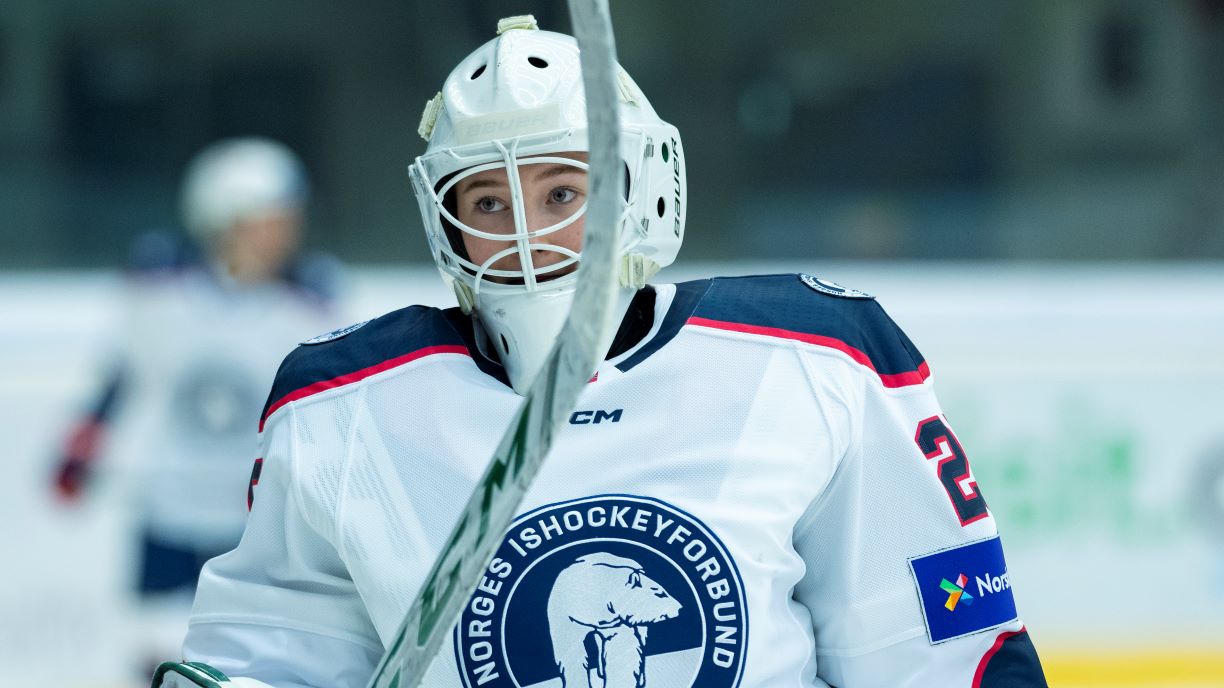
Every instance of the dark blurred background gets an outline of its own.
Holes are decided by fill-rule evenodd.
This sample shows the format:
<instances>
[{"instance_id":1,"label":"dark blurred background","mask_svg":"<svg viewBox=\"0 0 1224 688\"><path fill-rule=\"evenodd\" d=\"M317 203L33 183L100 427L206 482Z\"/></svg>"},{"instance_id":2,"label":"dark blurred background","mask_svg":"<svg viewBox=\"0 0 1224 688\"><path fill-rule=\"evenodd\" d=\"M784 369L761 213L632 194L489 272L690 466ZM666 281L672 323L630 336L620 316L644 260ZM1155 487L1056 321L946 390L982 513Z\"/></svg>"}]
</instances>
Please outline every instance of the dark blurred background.
<instances>
[{"instance_id":1,"label":"dark blurred background","mask_svg":"<svg viewBox=\"0 0 1224 688\"><path fill-rule=\"evenodd\" d=\"M1195 259L1224 256L1224 0L844 0L794 1L669 0L612 3L621 61L686 141L690 170L689 238L682 259L731 260L781 257L947 259ZM456 61L493 34L499 16L534 12L543 28L569 29L561 0L419 2L407 0L261 0L4 0L0 5L0 267L103 267L120 263L133 236L153 228L178 226L176 199L180 171L193 152L220 136L258 133L281 139L303 155L315 185L309 241L355 264L429 261L404 168L424 147L416 132L421 109Z\"/></svg>"}]
</instances>

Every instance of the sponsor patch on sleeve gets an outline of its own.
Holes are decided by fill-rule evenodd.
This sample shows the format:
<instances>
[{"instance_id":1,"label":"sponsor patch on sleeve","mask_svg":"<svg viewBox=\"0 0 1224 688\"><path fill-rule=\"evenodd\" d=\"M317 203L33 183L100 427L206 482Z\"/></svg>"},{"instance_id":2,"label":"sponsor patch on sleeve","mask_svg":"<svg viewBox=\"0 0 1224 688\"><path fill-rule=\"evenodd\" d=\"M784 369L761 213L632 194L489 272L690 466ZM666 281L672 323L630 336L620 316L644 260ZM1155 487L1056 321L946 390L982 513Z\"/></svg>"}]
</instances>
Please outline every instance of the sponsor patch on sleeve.
<instances>
[{"instance_id":1,"label":"sponsor patch on sleeve","mask_svg":"<svg viewBox=\"0 0 1224 688\"><path fill-rule=\"evenodd\" d=\"M995 537L912 558L909 562L918 592L930 642L934 644L995 628L1018 618L1000 539Z\"/></svg>"}]
</instances>

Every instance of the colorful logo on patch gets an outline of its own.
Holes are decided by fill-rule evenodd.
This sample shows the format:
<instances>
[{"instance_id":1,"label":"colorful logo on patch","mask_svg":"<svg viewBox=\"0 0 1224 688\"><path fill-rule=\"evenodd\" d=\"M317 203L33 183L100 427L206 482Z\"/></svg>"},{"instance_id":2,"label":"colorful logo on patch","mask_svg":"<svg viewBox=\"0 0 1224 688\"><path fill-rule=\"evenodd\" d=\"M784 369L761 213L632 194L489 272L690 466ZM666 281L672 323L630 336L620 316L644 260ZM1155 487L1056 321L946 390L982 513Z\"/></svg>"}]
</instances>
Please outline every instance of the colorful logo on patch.
<instances>
[{"instance_id":1,"label":"colorful logo on patch","mask_svg":"<svg viewBox=\"0 0 1224 688\"><path fill-rule=\"evenodd\" d=\"M955 583L948 581L945 577L940 584L940 588L949 594L948 598L944 605L949 611L954 611L960 601L967 605L971 605L974 599L969 593L965 592L964 587L968 581L966 576L963 573L958 575L957 579Z\"/></svg>"},{"instance_id":2,"label":"colorful logo on patch","mask_svg":"<svg viewBox=\"0 0 1224 688\"><path fill-rule=\"evenodd\" d=\"M999 538L995 536L909 559L930 641L935 644L994 628L1017 619L1010 581ZM972 594L967 590L975 585ZM951 579L944 577L953 572Z\"/></svg>"}]
</instances>

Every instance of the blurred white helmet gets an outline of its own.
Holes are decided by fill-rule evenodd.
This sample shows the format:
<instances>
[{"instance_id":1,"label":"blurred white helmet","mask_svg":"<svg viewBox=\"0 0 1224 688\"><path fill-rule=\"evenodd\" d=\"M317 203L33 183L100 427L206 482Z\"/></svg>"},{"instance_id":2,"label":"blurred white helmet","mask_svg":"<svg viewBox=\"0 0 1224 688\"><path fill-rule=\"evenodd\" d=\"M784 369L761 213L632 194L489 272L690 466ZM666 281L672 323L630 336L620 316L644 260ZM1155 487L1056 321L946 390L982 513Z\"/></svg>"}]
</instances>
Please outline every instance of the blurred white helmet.
<instances>
[{"instance_id":1,"label":"blurred white helmet","mask_svg":"<svg viewBox=\"0 0 1224 688\"><path fill-rule=\"evenodd\" d=\"M306 201L307 185L303 166L295 155L285 146L269 139L249 137L223 140L209 146L195 156L187 168L181 191L181 210L186 226L196 239L206 243L221 235L240 220L274 211L300 208Z\"/></svg>"},{"instance_id":2,"label":"blurred white helmet","mask_svg":"<svg viewBox=\"0 0 1224 688\"><path fill-rule=\"evenodd\" d=\"M499 36L467 56L448 77L441 92L427 105L419 131L429 146L409 169L433 257L466 313L475 311L516 392L525 392L544 361L569 311L578 275L571 269L580 259L580 254L550 242L546 238L570 225L585 212L585 203L574 215L553 225L528 231L517 165L547 163L587 168L585 163L553 154L588 151L586 104L576 41L568 35L538 30L532 17L510 18L499 23ZM683 239L686 204L686 175L678 130L660 119L631 78L619 67L621 148L626 184L626 201L622 217L620 258L621 310L654 273L673 262ZM514 234L489 234L460 222L447 196L458 182L476 173L506 168L514 212ZM479 264L470 261L462 235L506 242L506 248ZM565 259L545 267L534 266L531 251L559 252ZM517 269L494 269L493 263L505 260L516 255Z\"/></svg>"}]
</instances>

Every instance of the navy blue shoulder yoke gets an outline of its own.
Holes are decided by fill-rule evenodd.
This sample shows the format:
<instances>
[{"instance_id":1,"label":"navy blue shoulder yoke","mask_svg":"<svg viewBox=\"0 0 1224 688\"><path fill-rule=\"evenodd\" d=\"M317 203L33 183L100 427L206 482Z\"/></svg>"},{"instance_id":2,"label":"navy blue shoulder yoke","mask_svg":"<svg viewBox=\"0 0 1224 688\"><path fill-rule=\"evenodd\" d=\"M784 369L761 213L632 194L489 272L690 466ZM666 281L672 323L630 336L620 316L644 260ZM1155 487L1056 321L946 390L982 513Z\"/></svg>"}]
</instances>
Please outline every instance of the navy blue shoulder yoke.
<instances>
[{"instance_id":1,"label":"navy blue shoulder yoke","mask_svg":"<svg viewBox=\"0 0 1224 688\"><path fill-rule=\"evenodd\" d=\"M858 363L875 371L887 388L922 383L929 375L929 370L920 352L877 302L862 292L847 289L845 295L810 285L814 278L796 274L716 278L678 285L678 296L701 291L699 298L688 300L688 313L669 313L668 319L683 319L685 325L710 328L801 341L842 351ZM816 280L820 285L833 284Z\"/></svg>"},{"instance_id":2,"label":"navy blue shoulder yoke","mask_svg":"<svg viewBox=\"0 0 1224 688\"><path fill-rule=\"evenodd\" d=\"M324 335L299 346L286 357L280 367L260 420L260 431L269 416L285 404L319 392L359 381L372 375L429 355L448 353L470 355L469 345L452 324L447 312L436 308L412 306L394 311L355 327L344 328L329 335Z\"/></svg>"}]
</instances>

